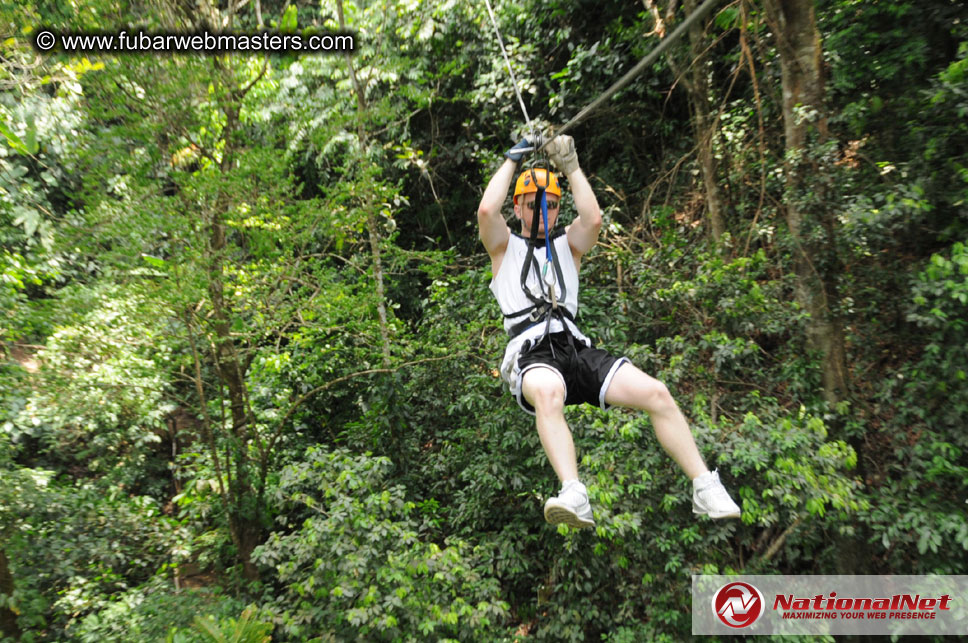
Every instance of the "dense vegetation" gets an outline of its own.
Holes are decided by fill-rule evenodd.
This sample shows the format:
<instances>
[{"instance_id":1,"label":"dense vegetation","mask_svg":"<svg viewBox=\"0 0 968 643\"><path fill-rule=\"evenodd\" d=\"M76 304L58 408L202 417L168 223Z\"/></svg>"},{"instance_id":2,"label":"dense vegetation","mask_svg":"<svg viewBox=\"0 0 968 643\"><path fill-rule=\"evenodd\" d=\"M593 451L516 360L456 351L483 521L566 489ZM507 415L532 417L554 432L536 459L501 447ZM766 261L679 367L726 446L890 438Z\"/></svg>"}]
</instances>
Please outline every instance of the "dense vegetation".
<instances>
[{"instance_id":1,"label":"dense vegetation","mask_svg":"<svg viewBox=\"0 0 968 643\"><path fill-rule=\"evenodd\" d=\"M968 12L959 0L726 0L650 69L571 132L606 216L601 242L583 264L582 328L667 383L689 418L701 449L742 503L743 520L717 523L692 517L688 482L656 443L646 416L579 407L568 411L599 526L591 532L548 527L539 507L557 485L532 426L504 390L496 372L504 341L474 214L482 189L523 122L484 4L456 0L185 2L174 0L16 0L0 10L0 636L23 641L203 641L238 632L254 640L680 640L690 634L690 575L698 573L965 573L968 548ZM546 124L563 124L637 62L698 2L496 1L497 18L531 116ZM260 29L348 31L357 37L353 55L40 54L31 43L36 30L196 30L213 23L240 32Z\"/></svg>"}]
</instances>

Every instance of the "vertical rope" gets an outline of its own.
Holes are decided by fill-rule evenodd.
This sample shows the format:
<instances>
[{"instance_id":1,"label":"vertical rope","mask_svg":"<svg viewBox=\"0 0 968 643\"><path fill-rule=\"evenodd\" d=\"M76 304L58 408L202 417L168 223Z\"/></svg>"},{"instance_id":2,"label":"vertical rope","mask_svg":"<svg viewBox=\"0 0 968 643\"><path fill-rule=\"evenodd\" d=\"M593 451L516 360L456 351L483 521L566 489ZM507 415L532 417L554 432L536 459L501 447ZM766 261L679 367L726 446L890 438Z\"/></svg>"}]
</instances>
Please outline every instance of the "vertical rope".
<instances>
[{"instance_id":1,"label":"vertical rope","mask_svg":"<svg viewBox=\"0 0 968 643\"><path fill-rule=\"evenodd\" d=\"M529 133L533 136L534 134L533 127L519 89L517 81L509 60L494 13L489 0L484 0L503 56L510 76L512 81L513 87L523 114L526 122Z\"/></svg>"}]
</instances>

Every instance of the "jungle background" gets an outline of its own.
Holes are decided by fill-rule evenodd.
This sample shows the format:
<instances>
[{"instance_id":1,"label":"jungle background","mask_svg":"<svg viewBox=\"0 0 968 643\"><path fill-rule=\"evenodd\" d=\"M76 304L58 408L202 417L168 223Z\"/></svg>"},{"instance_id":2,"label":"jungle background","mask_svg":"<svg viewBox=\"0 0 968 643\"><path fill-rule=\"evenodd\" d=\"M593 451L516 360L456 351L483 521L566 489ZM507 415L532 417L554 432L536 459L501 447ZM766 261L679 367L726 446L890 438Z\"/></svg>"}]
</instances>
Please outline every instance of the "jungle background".
<instances>
[{"instance_id":1,"label":"jungle background","mask_svg":"<svg viewBox=\"0 0 968 643\"><path fill-rule=\"evenodd\" d=\"M540 506L558 486L532 426L496 375L505 339L488 286L490 265L476 234L476 207L485 185L524 125L484 3L460 1L10 0L0 10L0 630L6 640L57 641L358 640L682 640L690 634L692 573L965 573L968 551L968 12L958 0L725 0L644 73L570 132L606 216L600 243L583 263L582 329L668 384L689 419L701 450L743 507L742 521L714 522L692 516L689 483L656 443L646 415L568 409L598 526L582 532L545 525ZM496 17L531 117L559 127L625 73L698 4L695 0L495 0ZM229 31L352 32L355 52L294 55L39 52L31 42L37 31L189 31L213 27Z\"/></svg>"}]
</instances>

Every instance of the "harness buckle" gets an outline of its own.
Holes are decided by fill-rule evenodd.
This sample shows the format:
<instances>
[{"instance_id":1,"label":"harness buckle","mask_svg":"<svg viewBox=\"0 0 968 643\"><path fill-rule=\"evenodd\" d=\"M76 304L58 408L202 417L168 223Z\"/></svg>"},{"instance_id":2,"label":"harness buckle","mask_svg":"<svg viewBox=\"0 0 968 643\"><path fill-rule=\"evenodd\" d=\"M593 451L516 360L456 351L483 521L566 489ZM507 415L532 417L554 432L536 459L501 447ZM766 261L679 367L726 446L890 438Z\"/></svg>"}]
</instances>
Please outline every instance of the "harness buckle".
<instances>
[{"instance_id":1,"label":"harness buckle","mask_svg":"<svg viewBox=\"0 0 968 643\"><path fill-rule=\"evenodd\" d=\"M529 321L535 323L543 319L549 310L549 306L547 302L545 302L540 306L535 306L532 310L529 316Z\"/></svg>"}]
</instances>

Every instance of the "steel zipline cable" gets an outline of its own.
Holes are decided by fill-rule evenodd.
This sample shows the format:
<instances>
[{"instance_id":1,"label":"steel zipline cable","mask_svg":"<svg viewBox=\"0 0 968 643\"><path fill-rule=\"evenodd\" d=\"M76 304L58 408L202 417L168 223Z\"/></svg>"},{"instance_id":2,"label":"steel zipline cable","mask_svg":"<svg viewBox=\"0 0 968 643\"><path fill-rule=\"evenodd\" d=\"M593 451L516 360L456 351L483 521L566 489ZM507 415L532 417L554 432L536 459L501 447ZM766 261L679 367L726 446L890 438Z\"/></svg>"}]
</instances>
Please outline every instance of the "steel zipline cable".
<instances>
[{"instance_id":1,"label":"steel zipline cable","mask_svg":"<svg viewBox=\"0 0 968 643\"><path fill-rule=\"evenodd\" d=\"M644 57L630 70L598 97L586 106L576 115L555 132L556 136L563 134L582 121L590 114L622 89L646 68L652 64L663 53L689 28L704 17L712 10L719 0L706 0L702 5L698 7L648 54ZM520 104L530 132L532 127L507 56L496 20L490 5L489 0L485 0L503 54ZM539 152L550 142L550 138L539 147Z\"/></svg>"}]
</instances>

